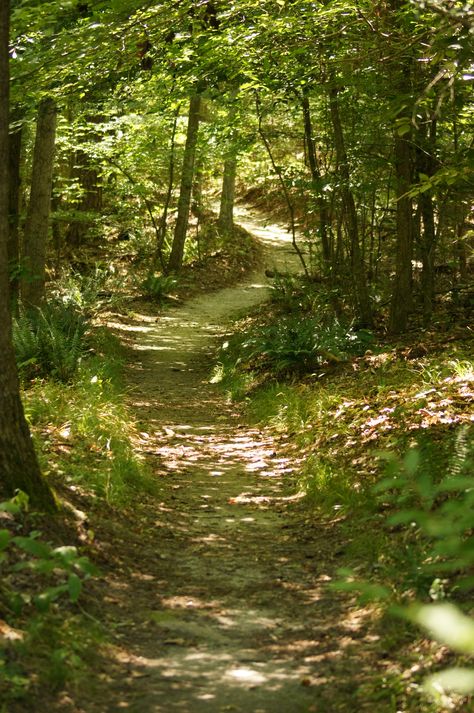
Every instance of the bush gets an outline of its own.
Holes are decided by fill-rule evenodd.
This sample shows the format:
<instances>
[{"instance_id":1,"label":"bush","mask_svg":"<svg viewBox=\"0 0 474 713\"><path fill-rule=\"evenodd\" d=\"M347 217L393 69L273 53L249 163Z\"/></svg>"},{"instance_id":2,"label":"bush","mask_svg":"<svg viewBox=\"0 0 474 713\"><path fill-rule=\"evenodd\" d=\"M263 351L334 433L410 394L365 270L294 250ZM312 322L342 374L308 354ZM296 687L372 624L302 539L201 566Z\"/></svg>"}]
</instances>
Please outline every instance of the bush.
<instances>
[{"instance_id":1,"label":"bush","mask_svg":"<svg viewBox=\"0 0 474 713\"><path fill-rule=\"evenodd\" d=\"M349 326L345 326L335 319L329 324L322 323L318 318L289 315L281 318L279 322L258 328L254 334L242 344L243 358L250 362L260 362L261 366L271 369L276 375L294 372L308 372L325 362L339 362L351 354L362 354L372 341L372 334L364 331L357 333Z\"/></svg>"},{"instance_id":2,"label":"bush","mask_svg":"<svg viewBox=\"0 0 474 713\"><path fill-rule=\"evenodd\" d=\"M389 476L376 487L385 500L391 500L397 510L388 521L393 526L405 526L412 529L416 526L418 534L425 541L425 557L422 568L437 592L436 596L430 591L431 598L439 598L445 595L444 590L450 580L442 578L451 577L451 585L459 588L472 590L474 586L472 571L474 563L474 540L472 533L474 518L474 495L472 471L474 460L473 428L463 427L457 435L452 456L444 467L444 473L437 477L437 472L443 468L443 461L432 446L410 450L401 463L395 458L389 459Z\"/></svg>"},{"instance_id":3,"label":"bush","mask_svg":"<svg viewBox=\"0 0 474 713\"><path fill-rule=\"evenodd\" d=\"M0 639L0 699L3 703L2 711L7 710L8 703L34 693L34 686L45 680L49 687L63 684L66 679L71 680L82 665L81 654L98 643L85 628L85 622L80 619L78 610L74 606L79 600L85 583L100 573L92 562L73 546L54 546L45 540L39 531L29 529L30 521L27 517L28 497L20 491L11 501L0 503L0 563L2 570L0 585L0 609L3 635ZM73 626L74 636L66 636Z\"/></svg>"},{"instance_id":4,"label":"bush","mask_svg":"<svg viewBox=\"0 0 474 713\"><path fill-rule=\"evenodd\" d=\"M151 272L140 284L140 288L143 294L150 299L156 300L161 303L172 289L176 287L177 281L175 277L163 275L157 275Z\"/></svg>"},{"instance_id":5,"label":"bush","mask_svg":"<svg viewBox=\"0 0 474 713\"><path fill-rule=\"evenodd\" d=\"M13 321L13 341L20 376L24 379L50 376L59 381L66 382L70 380L76 371L81 359L87 351L87 346L84 340L89 325L87 319L71 305L66 305L59 302L54 302L44 307L28 311Z\"/></svg>"}]
</instances>

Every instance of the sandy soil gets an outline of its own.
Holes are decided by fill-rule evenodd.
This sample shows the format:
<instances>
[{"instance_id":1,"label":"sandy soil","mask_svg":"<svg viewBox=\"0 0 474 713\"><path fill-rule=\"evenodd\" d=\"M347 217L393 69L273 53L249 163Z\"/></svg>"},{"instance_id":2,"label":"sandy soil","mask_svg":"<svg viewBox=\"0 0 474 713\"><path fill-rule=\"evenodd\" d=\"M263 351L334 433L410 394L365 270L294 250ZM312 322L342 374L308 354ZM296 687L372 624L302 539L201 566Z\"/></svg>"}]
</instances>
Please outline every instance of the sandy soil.
<instances>
[{"instance_id":1,"label":"sandy soil","mask_svg":"<svg viewBox=\"0 0 474 713\"><path fill-rule=\"evenodd\" d=\"M254 274L238 286L190 300L185 305L166 310L160 318L144 316L119 326L134 351L128 371L131 401L142 430L140 447L150 460L161 483L161 496L138 503L132 517L127 517L110 532L104 554L109 573L103 589L103 616L115 633L116 643L91 677L90 690L77 693L75 710L91 713L123 710L135 713L189 713L233 711L243 713L351 712L365 710L355 691L373 675L372 638L362 617L349 607L348 600L326 588L334 574L342 546L331 526L318 524L295 495L292 474L298 463L286 455L272 434L249 426L210 381L212 354L237 317L268 298L269 289L263 268L299 269L286 231L241 217L242 224L266 244L266 260L261 273Z\"/></svg>"}]
</instances>

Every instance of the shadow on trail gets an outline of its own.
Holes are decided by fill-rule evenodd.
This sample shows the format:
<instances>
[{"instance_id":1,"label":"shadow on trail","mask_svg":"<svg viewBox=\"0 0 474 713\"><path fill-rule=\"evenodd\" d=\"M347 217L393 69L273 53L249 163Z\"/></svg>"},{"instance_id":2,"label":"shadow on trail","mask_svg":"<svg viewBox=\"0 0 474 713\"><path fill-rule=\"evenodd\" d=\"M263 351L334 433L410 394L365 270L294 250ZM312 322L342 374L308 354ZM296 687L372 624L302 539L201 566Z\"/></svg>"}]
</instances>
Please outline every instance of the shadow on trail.
<instances>
[{"instance_id":1,"label":"shadow on trail","mask_svg":"<svg viewBox=\"0 0 474 713\"><path fill-rule=\"evenodd\" d=\"M136 505L134 511L101 536L107 579L100 585L105 617L116 632L116 644L100 663L85 705L74 710L93 713L124 710L133 713L192 713L233 711L243 713L351 713L364 710L363 698L355 702L356 691L373 675L372 636L367 629L366 613L349 608L347 597L336 595L326 587L337 568L337 531L329 525L310 523L290 480L299 461L282 453L271 433L245 425L209 379L212 349L237 316L269 297L264 275L258 274L236 287L194 299L157 319L144 316L127 324L115 324L132 350L129 371L130 402L140 423L141 435L137 447L154 467L161 494ZM288 236L279 230L260 228L271 244L273 264L288 261Z\"/></svg>"}]
</instances>

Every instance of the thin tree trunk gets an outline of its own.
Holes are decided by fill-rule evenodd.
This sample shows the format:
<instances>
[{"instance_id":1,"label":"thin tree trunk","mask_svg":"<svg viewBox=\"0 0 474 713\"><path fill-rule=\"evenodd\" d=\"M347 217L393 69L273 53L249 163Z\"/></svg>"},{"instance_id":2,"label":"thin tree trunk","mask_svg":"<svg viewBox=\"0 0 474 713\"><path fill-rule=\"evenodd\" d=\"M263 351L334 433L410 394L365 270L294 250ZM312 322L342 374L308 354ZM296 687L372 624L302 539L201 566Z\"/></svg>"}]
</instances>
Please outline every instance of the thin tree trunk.
<instances>
[{"instance_id":1,"label":"thin tree trunk","mask_svg":"<svg viewBox=\"0 0 474 713\"><path fill-rule=\"evenodd\" d=\"M179 272L182 266L189 216L194 174L194 168L200 116L201 97L198 93L191 97L189 108L187 132L181 177L177 221L175 227L173 242L167 269L168 272Z\"/></svg>"},{"instance_id":2,"label":"thin tree trunk","mask_svg":"<svg viewBox=\"0 0 474 713\"><path fill-rule=\"evenodd\" d=\"M191 213L197 218L198 224L204 218L203 193L204 167L203 158L204 157L200 156L195 159L193 182L191 194Z\"/></svg>"},{"instance_id":3,"label":"thin tree trunk","mask_svg":"<svg viewBox=\"0 0 474 713\"><path fill-rule=\"evenodd\" d=\"M29 207L25 224L23 257L27 276L22 280L21 291L23 303L27 306L39 306L44 298L46 250L51 206L51 199L55 141L56 117L56 105L53 99L47 98L40 102L33 159L32 178Z\"/></svg>"},{"instance_id":4,"label":"thin tree trunk","mask_svg":"<svg viewBox=\"0 0 474 713\"><path fill-rule=\"evenodd\" d=\"M308 91L304 91L301 99L302 105L305 140L306 151L312 179L313 189L316 195L319 215L319 232L321 240L322 253L324 262L326 267L330 267L332 255L329 234L329 213L327 203L323 195L321 186L322 180L321 172L318 165L315 142L313 136L313 131Z\"/></svg>"},{"instance_id":5,"label":"thin tree trunk","mask_svg":"<svg viewBox=\"0 0 474 713\"><path fill-rule=\"evenodd\" d=\"M233 153L229 153L225 160L224 166L218 223L218 226L223 235L231 236L233 232L234 224L233 216L235 199L235 186L237 170L237 156Z\"/></svg>"},{"instance_id":6,"label":"thin tree trunk","mask_svg":"<svg viewBox=\"0 0 474 713\"><path fill-rule=\"evenodd\" d=\"M396 252L396 265L395 276L392 294L390 314L390 330L394 333L399 333L405 331L408 325L408 320L412 305L412 267L413 245L413 231L412 200L407 194L412 184L412 154L410 142L406 135L400 136L396 134L394 144L394 157L396 180L396 195L397 199L396 216L396 229L397 233Z\"/></svg>"},{"instance_id":7,"label":"thin tree trunk","mask_svg":"<svg viewBox=\"0 0 474 713\"><path fill-rule=\"evenodd\" d=\"M159 223L159 227L156 231L156 255L163 270L165 266L163 254L163 250L167 229L168 213L173 193L175 164L175 150L177 126L180 108L178 104L173 120L171 137L170 142L170 152L168 168L168 179L167 190Z\"/></svg>"},{"instance_id":8,"label":"thin tree trunk","mask_svg":"<svg viewBox=\"0 0 474 713\"><path fill-rule=\"evenodd\" d=\"M90 157L83 150L79 150L75 152L72 176L79 184L82 194L75 208L78 219L71 221L67 229L65 237L65 243L74 247L78 247L83 244L93 220L93 214L99 214L102 208L102 198L103 196L102 187L99 183L99 175L98 171L91 163Z\"/></svg>"},{"instance_id":9,"label":"thin tree trunk","mask_svg":"<svg viewBox=\"0 0 474 713\"><path fill-rule=\"evenodd\" d=\"M434 254L436 242L436 235L434 213L434 207L432 195L427 192L420 195L420 207L423 224L423 232L420 240L420 244L422 263L422 284L423 306L423 316L425 325L429 324L431 320L433 310L434 288Z\"/></svg>"},{"instance_id":10,"label":"thin tree trunk","mask_svg":"<svg viewBox=\"0 0 474 713\"><path fill-rule=\"evenodd\" d=\"M394 333L401 333L407 329L410 315L413 307L412 292L413 285L412 264L415 227L413 217L413 203L408 194L412 185L413 150L412 145L412 99L407 97L412 90L413 78L417 72L413 59L408 51L392 65L389 79L392 85L392 92L404 98L404 104L395 118L394 127L394 163L396 194L396 253L395 276L392 291L389 320L389 329ZM389 0L386 4L386 22L393 30L395 42L407 40L402 11L406 0ZM402 127L405 133L400 133Z\"/></svg>"},{"instance_id":11,"label":"thin tree trunk","mask_svg":"<svg viewBox=\"0 0 474 713\"><path fill-rule=\"evenodd\" d=\"M273 169L278 178L287 206L290 220L290 226L292 238L292 244L294 249L298 256L306 276L309 277L309 272L302 252L298 245L296 235L296 229L295 212L293 203L280 168L276 163L270 144L264 131L262 124L263 118L261 110L261 102L258 94L256 91L256 106L258 121L258 131L266 150Z\"/></svg>"},{"instance_id":12,"label":"thin tree trunk","mask_svg":"<svg viewBox=\"0 0 474 713\"><path fill-rule=\"evenodd\" d=\"M18 303L19 293L19 285L18 270L20 263L19 228L20 214L21 158L21 153L23 128L21 123L12 130L9 137L9 227L8 254L8 259L10 274L10 292L15 311ZM17 118L13 111L11 118L13 121Z\"/></svg>"},{"instance_id":13,"label":"thin tree trunk","mask_svg":"<svg viewBox=\"0 0 474 713\"><path fill-rule=\"evenodd\" d=\"M8 271L9 201L9 182L8 178L9 142L9 0L3 0L0 4L0 322L2 326L0 330L0 476L2 495L12 495L19 489L27 493L33 506L48 511L56 511L56 504L49 488L42 478L20 398L18 379L12 342Z\"/></svg>"},{"instance_id":14,"label":"thin tree trunk","mask_svg":"<svg viewBox=\"0 0 474 713\"><path fill-rule=\"evenodd\" d=\"M372 326L372 313L366 275L361 253L356 208L354 198L350 186L350 175L342 125L339 112L338 90L334 85L330 91L330 111L334 135L337 164L342 181L342 186L341 190L347 231L349 238L351 253L351 262L354 290L360 321L367 326Z\"/></svg>"},{"instance_id":15,"label":"thin tree trunk","mask_svg":"<svg viewBox=\"0 0 474 713\"><path fill-rule=\"evenodd\" d=\"M234 88L231 95L231 102L229 107L227 120L231 130L224 156L224 161L218 221L218 227L221 233L225 236L229 236L233 235L234 223L235 187L237 171L237 148L236 144L237 134L235 123L237 112L237 92Z\"/></svg>"}]
</instances>

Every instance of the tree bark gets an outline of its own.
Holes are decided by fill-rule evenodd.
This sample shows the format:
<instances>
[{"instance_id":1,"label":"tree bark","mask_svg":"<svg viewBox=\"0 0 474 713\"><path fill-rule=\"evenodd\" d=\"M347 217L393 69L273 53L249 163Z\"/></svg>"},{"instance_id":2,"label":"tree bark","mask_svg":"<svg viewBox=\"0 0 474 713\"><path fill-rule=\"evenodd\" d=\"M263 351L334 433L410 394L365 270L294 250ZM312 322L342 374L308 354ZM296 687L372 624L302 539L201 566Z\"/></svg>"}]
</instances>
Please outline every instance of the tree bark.
<instances>
[{"instance_id":1,"label":"tree bark","mask_svg":"<svg viewBox=\"0 0 474 713\"><path fill-rule=\"evenodd\" d=\"M102 188L99 184L99 174L96 168L91 165L90 157L82 150L75 151L75 153L72 177L78 180L82 193L77 203L74 207L77 212L78 219L70 222L66 232L65 239L67 244L74 247L78 247L82 245L89 229L93 218L92 214L98 214L102 208Z\"/></svg>"},{"instance_id":2,"label":"tree bark","mask_svg":"<svg viewBox=\"0 0 474 713\"><path fill-rule=\"evenodd\" d=\"M51 199L55 141L56 117L56 105L53 99L47 98L40 102L33 158L32 177L29 206L25 225L23 257L25 269L27 273L21 284L22 301L27 306L39 306L44 298L46 250L51 206Z\"/></svg>"},{"instance_id":3,"label":"tree bark","mask_svg":"<svg viewBox=\"0 0 474 713\"><path fill-rule=\"evenodd\" d=\"M195 159L200 117L201 96L196 94L191 97L189 108L187 132L182 168L177 220L175 228L171 252L166 272L179 272L182 266L189 216L194 174Z\"/></svg>"},{"instance_id":4,"label":"tree bark","mask_svg":"<svg viewBox=\"0 0 474 713\"><path fill-rule=\"evenodd\" d=\"M329 267L331 263L331 247L329 237L329 213L326 201L323 196L321 183L322 179L321 173L318 165L315 142L313 136L313 130L308 92L303 90L302 100L302 105L304 128L305 140L308 160L313 186L313 190L316 195L319 215L319 232L321 240L322 255L325 266Z\"/></svg>"},{"instance_id":5,"label":"tree bark","mask_svg":"<svg viewBox=\"0 0 474 713\"><path fill-rule=\"evenodd\" d=\"M396 230L397 234L396 247L396 265L395 276L392 293L389 324L391 333L400 333L405 331L408 325L408 320L412 307L412 267L413 245L413 231L412 200L407 194L412 184L412 152L410 142L406 135L400 136L395 134L394 147L394 157L396 180Z\"/></svg>"},{"instance_id":6,"label":"tree bark","mask_svg":"<svg viewBox=\"0 0 474 713\"><path fill-rule=\"evenodd\" d=\"M234 224L233 215L235 199L235 186L237 170L237 156L233 153L229 153L225 159L222 184L219 215L218 222L218 226L223 235L231 236L233 232Z\"/></svg>"},{"instance_id":7,"label":"tree bark","mask_svg":"<svg viewBox=\"0 0 474 713\"><path fill-rule=\"evenodd\" d=\"M31 502L35 507L48 511L56 511L56 505L50 489L42 478L20 398L19 386L11 335L11 315L9 307L8 245L9 229L9 178L8 174L9 146L9 0L3 0L0 4L0 322L2 326L0 330L0 485L3 495L13 495L18 488L27 493Z\"/></svg>"},{"instance_id":8,"label":"tree bark","mask_svg":"<svg viewBox=\"0 0 474 713\"><path fill-rule=\"evenodd\" d=\"M349 239L351 254L351 263L355 298L360 321L365 326L371 326L373 321L366 274L361 253L356 208L354 198L350 186L350 173L343 132L339 111L338 88L334 86L330 90L330 111L334 135L337 165L342 181L342 200L345 216L346 228Z\"/></svg>"},{"instance_id":9,"label":"tree bark","mask_svg":"<svg viewBox=\"0 0 474 713\"><path fill-rule=\"evenodd\" d=\"M9 226L8 253L8 261L10 273L10 291L13 304L17 306L19 295L19 285L18 270L20 263L19 228L20 217L21 153L23 128L21 123L10 132L9 139ZM13 112L11 118L13 121L17 118Z\"/></svg>"}]
</instances>

